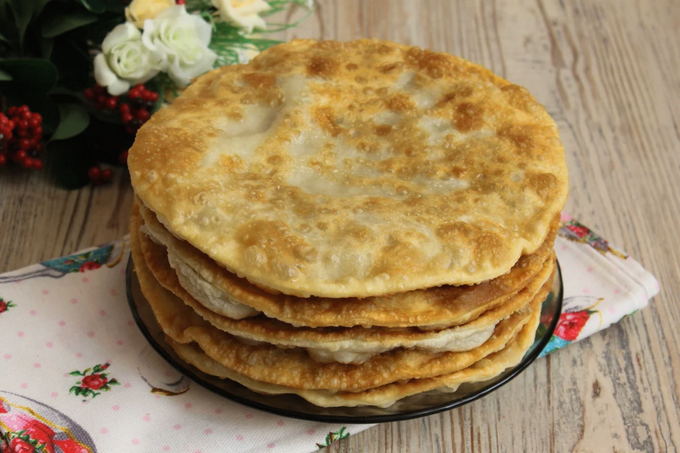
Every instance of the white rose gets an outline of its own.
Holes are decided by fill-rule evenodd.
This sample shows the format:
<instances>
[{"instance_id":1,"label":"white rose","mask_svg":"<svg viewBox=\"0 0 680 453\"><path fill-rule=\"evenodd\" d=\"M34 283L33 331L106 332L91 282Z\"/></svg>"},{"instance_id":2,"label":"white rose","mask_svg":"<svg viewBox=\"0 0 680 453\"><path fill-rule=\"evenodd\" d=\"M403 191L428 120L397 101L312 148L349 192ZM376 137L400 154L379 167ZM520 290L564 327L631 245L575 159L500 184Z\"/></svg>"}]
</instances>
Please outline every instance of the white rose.
<instances>
[{"instance_id":1,"label":"white rose","mask_svg":"<svg viewBox=\"0 0 680 453\"><path fill-rule=\"evenodd\" d=\"M212 30L210 25L198 16L187 13L184 5L176 5L163 11L154 19L145 21L142 39L146 47L161 58L163 68L178 86L185 86L195 77L211 69L217 56L208 46L210 42Z\"/></svg>"},{"instance_id":2,"label":"white rose","mask_svg":"<svg viewBox=\"0 0 680 453\"><path fill-rule=\"evenodd\" d=\"M217 8L222 19L244 29L247 33L251 33L254 28L262 29L266 28L266 21L258 15L262 12L270 10L271 6L264 0L212 0L212 4Z\"/></svg>"},{"instance_id":3,"label":"white rose","mask_svg":"<svg viewBox=\"0 0 680 453\"><path fill-rule=\"evenodd\" d=\"M94 64L94 73L96 81L99 85L107 87L108 92L112 95L119 95L128 91L130 85L145 82L158 73L159 67L159 60L143 45L140 31L132 24L128 22L117 26L107 35L102 44L102 52L95 57Z\"/></svg>"}]
</instances>

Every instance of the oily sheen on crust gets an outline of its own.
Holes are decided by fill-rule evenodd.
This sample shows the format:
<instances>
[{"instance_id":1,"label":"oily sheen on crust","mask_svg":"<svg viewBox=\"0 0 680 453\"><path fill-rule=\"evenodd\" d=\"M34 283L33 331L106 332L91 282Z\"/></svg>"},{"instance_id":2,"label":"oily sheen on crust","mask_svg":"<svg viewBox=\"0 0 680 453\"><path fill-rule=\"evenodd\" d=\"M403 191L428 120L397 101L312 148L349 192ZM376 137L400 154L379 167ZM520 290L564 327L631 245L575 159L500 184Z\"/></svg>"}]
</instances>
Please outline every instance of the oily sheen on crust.
<instances>
[{"instance_id":1,"label":"oily sheen on crust","mask_svg":"<svg viewBox=\"0 0 680 453\"><path fill-rule=\"evenodd\" d=\"M398 349L374 356L361 365L336 363L320 363L312 359L303 348L284 349L268 344L247 344L213 327L177 298L158 284L146 266L137 237L131 236L132 252L141 289L164 333L178 343L196 342L208 356L230 369L259 381L296 388L359 391L401 380L436 376L453 372L469 366L484 357L502 349L529 319L531 310L526 307L499 323L490 339L480 346L469 351L434 353L416 350ZM551 285L547 284L540 292L532 297L529 305L534 306L545 298Z\"/></svg>"},{"instance_id":2,"label":"oily sheen on crust","mask_svg":"<svg viewBox=\"0 0 680 453\"><path fill-rule=\"evenodd\" d=\"M478 318L468 324L450 329L424 331L416 327L408 328L359 327L347 328L314 328L294 327L288 324L262 316L236 320L217 314L205 308L181 287L173 270L169 265L162 246L156 244L140 233L137 237L145 263L159 284L179 298L215 328L247 340L270 343L285 347L304 347L318 360L359 363L376 354L399 347L405 347L439 351L459 351L468 350L478 346L489 338L495 325L526 305L530 295L536 294L544 283L544 279L536 278L519 294L497 308L486 312ZM132 235L138 234L133 218Z\"/></svg>"},{"instance_id":3,"label":"oily sheen on crust","mask_svg":"<svg viewBox=\"0 0 680 453\"><path fill-rule=\"evenodd\" d=\"M133 211L135 217L138 208L144 219L144 228L158 241L195 271L206 283L222 294L224 298L244 304L262 312L267 316L297 326L321 327L332 326L370 326L403 327L418 326L432 328L439 328L464 324L476 318L486 311L504 304L535 278L542 278L540 272L547 272L546 263L551 260L553 243L559 224L559 217L555 218L544 244L533 254L522 256L509 272L492 280L470 286L445 286L376 297L335 299L312 297L303 299L283 294L273 294L265 291L219 266L209 257L187 243L176 238L161 225L154 214L142 205L136 205ZM209 303L206 308L216 311Z\"/></svg>"},{"instance_id":4,"label":"oily sheen on crust","mask_svg":"<svg viewBox=\"0 0 680 453\"><path fill-rule=\"evenodd\" d=\"M222 378L231 379L256 392L267 394L295 394L318 406L324 407L353 406L371 406L388 407L399 400L408 396L429 391L455 391L461 384L488 380L496 376L508 368L517 365L534 340L540 316L540 302L534 308L531 319L514 339L503 349L480 360L468 368L448 374L431 378L415 379L393 383L359 392L336 392L324 390L311 390L299 389L256 381L223 366L205 354L197 344L179 344L168 337L167 341L181 358L205 373Z\"/></svg>"},{"instance_id":5,"label":"oily sheen on crust","mask_svg":"<svg viewBox=\"0 0 680 453\"><path fill-rule=\"evenodd\" d=\"M553 218L563 206L567 189L567 171L555 124L546 112L526 91L461 58L388 42L363 40L346 43L297 40L268 49L247 65L224 66L197 79L173 104L160 110L140 130L128 157L134 192L174 234L192 244L229 270L260 286L298 296L367 297L441 285L476 284L507 272L522 254L531 254L544 241Z\"/></svg>"}]
</instances>

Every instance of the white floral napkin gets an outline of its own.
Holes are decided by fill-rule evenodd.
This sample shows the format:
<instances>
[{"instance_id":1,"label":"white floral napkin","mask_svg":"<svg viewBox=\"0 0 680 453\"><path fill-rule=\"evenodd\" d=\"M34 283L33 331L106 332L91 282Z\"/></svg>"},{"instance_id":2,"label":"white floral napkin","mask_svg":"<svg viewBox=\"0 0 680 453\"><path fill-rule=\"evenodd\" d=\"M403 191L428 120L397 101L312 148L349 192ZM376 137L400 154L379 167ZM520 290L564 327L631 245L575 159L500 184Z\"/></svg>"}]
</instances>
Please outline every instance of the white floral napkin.
<instances>
[{"instance_id":1,"label":"white floral napkin","mask_svg":"<svg viewBox=\"0 0 680 453\"><path fill-rule=\"evenodd\" d=\"M255 410L218 396L179 374L152 349L135 325L126 300L125 274L128 252L125 240L0 275L0 452L161 452L206 453L218 451L241 452L308 452L372 425L336 425L296 420ZM564 307L559 324L544 354L605 328L646 305L658 291L657 281L636 262L573 219L566 216L556 246L565 284Z\"/></svg>"}]
</instances>

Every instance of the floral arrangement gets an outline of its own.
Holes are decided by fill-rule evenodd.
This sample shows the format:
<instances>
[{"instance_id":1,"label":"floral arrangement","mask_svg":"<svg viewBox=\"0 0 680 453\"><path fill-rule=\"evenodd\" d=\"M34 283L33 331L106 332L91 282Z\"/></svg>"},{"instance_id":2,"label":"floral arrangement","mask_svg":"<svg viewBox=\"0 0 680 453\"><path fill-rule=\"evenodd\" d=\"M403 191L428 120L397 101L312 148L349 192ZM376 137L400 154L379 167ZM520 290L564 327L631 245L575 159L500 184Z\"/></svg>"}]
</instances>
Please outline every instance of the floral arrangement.
<instances>
[{"instance_id":1,"label":"floral arrangement","mask_svg":"<svg viewBox=\"0 0 680 453\"><path fill-rule=\"evenodd\" d=\"M314 0L0 0L0 173L21 168L39 170L47 166L57 183L66 188L76 188L88 183L101 184L112 179L114 166L125 164L129 147L137 130L159 107L173 98L196 77L216 67L245 62L260 51L280 42L263 35L296 26L305 15L291 23L278 23L267 21L274 14L295 7L306 13L310 11Z\"/></svg>"}]
</instances>

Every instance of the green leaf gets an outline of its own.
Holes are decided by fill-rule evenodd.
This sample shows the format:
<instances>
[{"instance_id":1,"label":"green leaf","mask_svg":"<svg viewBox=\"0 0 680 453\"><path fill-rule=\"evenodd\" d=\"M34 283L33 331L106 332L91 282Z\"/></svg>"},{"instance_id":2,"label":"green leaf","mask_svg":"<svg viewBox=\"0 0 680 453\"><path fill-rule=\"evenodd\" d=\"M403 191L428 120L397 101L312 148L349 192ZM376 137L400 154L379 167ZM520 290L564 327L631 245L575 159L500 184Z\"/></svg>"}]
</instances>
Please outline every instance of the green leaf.
<instances>
[{"instance_id":1,"label":"green leaf","mask_svg":"<svg viewBox=\"0 0 680 453\"><path fill-rule=\"evenodd\" d=\"M73 371L69 373L70 375L77 376L83 376L83 374L79 371Z\"/></svg>"},{"instance_id":2,"label":"green leaf","mask_svg":"<svg viewBox=\"0 0 680 453\"><path fill-rule=\"evenodd\" d=\"M50 58L52 54L52 51L54 47L54 40L50 39L41 39L40 42L40 48L41 56L44 58Z\"/></svg>"},{"instance_id":3,"label":"green leaf","mask_svg":"<svg viewBox=\"0 0 680 453\"><path fill-rule=\"evenodd\" d=\"M60 122L50 140L61 140L73 137L81 133L87 128L90 119L85 109L79 104L72 103L74 104L59 104L60 118Z\"/></svg>"},{"instance_id":4,"label":"green leaf","mask_svg":"<svg viewBox=\"0 0 680 453\"><path fill-rule=\"evenodd\" d=\"M7 59L0 59L0 69L10 74L13 77L12 86L22 91L38 95L43 95L53 88L57 81L58 77L58 72L56 67L52 62L47 59L39 58L9 58Z\"/></svg>"},{"instance_id":5,"label":"green leaf","mask_svg":"<svg viewBox=\"0 0 680 453\"><path fill-rule=\"evenodd\" d=\"M105 11L106 7L105 2L100 0L80 0L80 3L87 9L92 12L97 13L101 13Z\"/></svg>"},{"instance_id":6,"label":"green leaf","mask_svg":"<svg viewBox=\"0 0 680 453\"><path fill-rule=\"evenodd\" d=\"M98 17L94 14L83 11L75 11L70 13L55 13L46 18L42 26L41 35L46 38L52 38L80 27L96 22Z\"/></svg>"},{"instance_id":7,"label":"green leaf","mask_svg":"<svg viewBox=\"0 0 680 453\"><path fill-rule=\"evenodd\" d=\"M13 80L12 75L5 71L0 69L0 81L9 81Z\"/></svg>"},{"instance_id":8,"label":"green leaf","mask_svg":"<svg viewBox=\"0 0 680 453\"><path fill-rule=\"evenodd\" d=\"M106 11L115 12L122 12L126 3L119 0L79 0L79 3L83 5L87 9L93 13L100 14Z\"/></svg>"}]
</instances>

